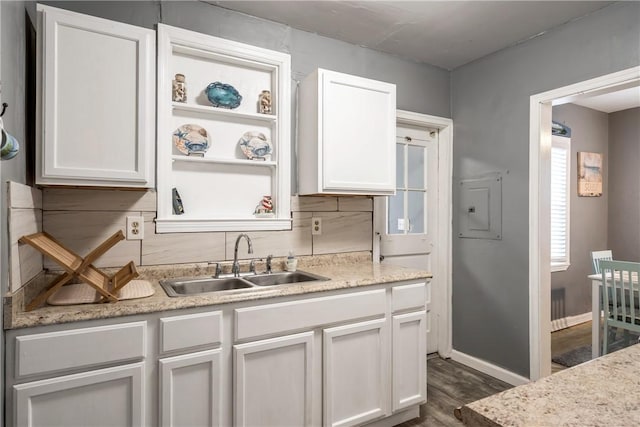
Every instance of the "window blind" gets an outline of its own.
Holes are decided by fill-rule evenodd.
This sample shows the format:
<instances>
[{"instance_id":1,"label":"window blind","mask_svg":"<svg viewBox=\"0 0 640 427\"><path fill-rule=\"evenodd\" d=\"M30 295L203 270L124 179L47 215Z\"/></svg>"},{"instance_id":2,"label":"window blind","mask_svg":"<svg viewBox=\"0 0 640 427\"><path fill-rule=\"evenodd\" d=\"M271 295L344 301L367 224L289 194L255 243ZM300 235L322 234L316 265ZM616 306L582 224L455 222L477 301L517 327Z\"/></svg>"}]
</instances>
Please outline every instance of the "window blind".
<instances>
[{"instance_id":1,"label":"window blind","mask_svg":"<svg viewBox=\"0 0 640 427\"><path fill-rule=\"evenodd\" d=\"M554 136L552 144L551 155L551 248L550 254L552 264L569 264L569 210L570 156L570 139L568 138Z\"/></svg>"}]
</instances>

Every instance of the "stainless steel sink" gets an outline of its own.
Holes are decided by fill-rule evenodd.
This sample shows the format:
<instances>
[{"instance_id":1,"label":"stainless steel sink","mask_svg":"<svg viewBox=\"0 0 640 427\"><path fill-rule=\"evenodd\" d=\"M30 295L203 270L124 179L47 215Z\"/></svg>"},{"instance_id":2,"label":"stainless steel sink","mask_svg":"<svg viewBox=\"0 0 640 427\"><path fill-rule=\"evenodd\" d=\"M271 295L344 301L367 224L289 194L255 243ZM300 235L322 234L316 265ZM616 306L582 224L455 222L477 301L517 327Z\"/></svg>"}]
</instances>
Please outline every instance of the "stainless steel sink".
<instances>
[{"instance_id":1,"label":"stainless steel sink","mask_svg":"<svg viewBox=\"0 0 640 427\"><path fill-rule=\"evenodd\" d=\"M302 271L297 271L293 272L283 272L268 274L243 277L244 279L257 286L269 286L314 281L324 281L329 280L328 278Z\"/></svg>"},{"instance_id":2,"label":"stainless steel sink","mask_svg":"<svg viewBox=\"0 0 640 427\"><path fill-rule=\"evenodd\" d=\"M160 284L170 297L182 296L207 293L251 288L252 284L239 278L224 278L194 277L192 278L184 278L161 280Z\"/></svg>"},{"instance_id":3,"label":"stainless steel sink","mask_svg":"<svg viewBox=\"0 0 640 427\"><path fill-rule=\"evenodd\" d=\"M225 277L221 278L203 277L190 277L162 280L159 282L169 297L177 297L216 292L255 289L261 287L315 281L324 281L329 279L325 277L302 271L296 271L294 272L278 272L269 274L251 275L239 277Z\"/></svg>"}]
</instances>

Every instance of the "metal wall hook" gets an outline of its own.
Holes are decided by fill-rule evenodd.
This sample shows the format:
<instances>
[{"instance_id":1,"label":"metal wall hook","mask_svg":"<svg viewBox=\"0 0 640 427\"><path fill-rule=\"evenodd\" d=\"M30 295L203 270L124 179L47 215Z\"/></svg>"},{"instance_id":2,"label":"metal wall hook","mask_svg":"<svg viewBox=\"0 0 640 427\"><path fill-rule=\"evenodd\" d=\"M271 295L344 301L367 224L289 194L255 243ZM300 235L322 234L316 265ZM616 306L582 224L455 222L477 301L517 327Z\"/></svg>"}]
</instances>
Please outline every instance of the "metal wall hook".
<instances>
[{"instance_id":1,"label":"metal wall hook","mask_svg":"<svg viewBox=\"0 0 640 427\"><path fill-rule=\"evenodd\" d=\"M3 104L2 102L2 111L0 113L0 117L2 117L5 113L6 110L8 106L8 103L4 102Z\"/></svg>"}]
</instances>

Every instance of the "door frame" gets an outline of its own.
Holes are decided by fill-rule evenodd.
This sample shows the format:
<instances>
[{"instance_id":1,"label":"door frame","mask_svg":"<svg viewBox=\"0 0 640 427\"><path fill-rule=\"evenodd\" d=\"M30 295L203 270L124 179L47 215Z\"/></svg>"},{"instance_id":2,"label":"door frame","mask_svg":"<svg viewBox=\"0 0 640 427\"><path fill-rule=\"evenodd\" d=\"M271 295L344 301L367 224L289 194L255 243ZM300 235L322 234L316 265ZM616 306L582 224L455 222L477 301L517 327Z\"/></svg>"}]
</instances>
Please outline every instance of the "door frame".
<instances>
[{"instance_id":1,"label":"door frame","mask_svg":"<svg viewBox=\"0 0 640 427\"><path fill-rule=\"evenodd\" d=\"M452 185L453 177L452 173L453 151L453 123L452 119L401 110L396 110L396 124L402 124L425 128L435 128L439 130L438 146L438 178L437 215L438 231L434 237L436 250L435 259L432 263L432 274L438 278L438 286L432 287L432 295L434 304L438 307L437 313L438 317L438 352L441 357L451 357L452 349L452 321L451 317L452 293ZM380 251L380 231L374 228L373 239L373 263L379 263ZM379 223L378 216L385 214L376 208L374 204L374 227Z\"/></svg>"},{"instance_id":2,"label":"door frame","mask_svg":"<svg viewBox=\"0 0 640 427\"><path fill-rule=\"evenodd\" d=\"M586 93L596 94L609 92L618 86L635 85L640 81L640 65L631 68L555 89L530 96L530 139L529 162L529 323L530 377L532 381L551 374L551 291L550 258L550 164L552 106L567 103Z\"/></svg>"}]
</instances>

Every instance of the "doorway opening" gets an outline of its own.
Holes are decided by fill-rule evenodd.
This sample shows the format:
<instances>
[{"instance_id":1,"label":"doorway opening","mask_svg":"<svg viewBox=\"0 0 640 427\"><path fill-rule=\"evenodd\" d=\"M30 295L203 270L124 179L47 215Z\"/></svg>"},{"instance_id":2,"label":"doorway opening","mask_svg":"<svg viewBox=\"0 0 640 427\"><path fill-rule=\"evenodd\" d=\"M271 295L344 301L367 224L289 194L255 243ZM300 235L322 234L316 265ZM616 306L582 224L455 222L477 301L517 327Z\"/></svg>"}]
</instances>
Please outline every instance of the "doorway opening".
<instances>
[{"instance_id":1,"label":"doorway opening","mask_svg":"<svg viewBox=\"0 0 640 427\"><path fill-rule=\"evenodd\" d=\"M551 194L552 106L568 103L587 97L616 91L640 85L640 67L635 67L531 96L530 101L530 153L529 176L529 250L530 370L530 379L535 380L551 374L551 251L550 247L551 231Z\"/></svg>"}]
</instances>

